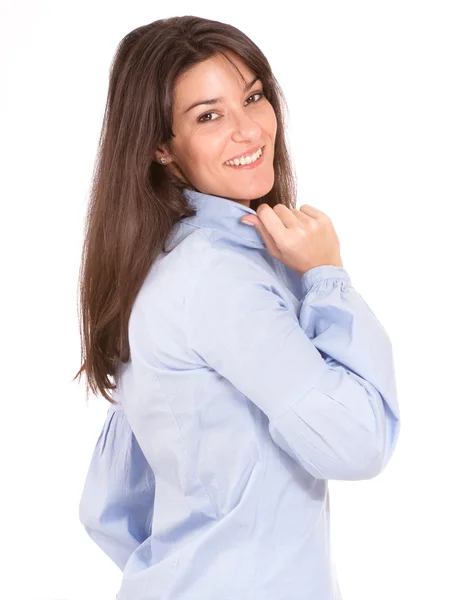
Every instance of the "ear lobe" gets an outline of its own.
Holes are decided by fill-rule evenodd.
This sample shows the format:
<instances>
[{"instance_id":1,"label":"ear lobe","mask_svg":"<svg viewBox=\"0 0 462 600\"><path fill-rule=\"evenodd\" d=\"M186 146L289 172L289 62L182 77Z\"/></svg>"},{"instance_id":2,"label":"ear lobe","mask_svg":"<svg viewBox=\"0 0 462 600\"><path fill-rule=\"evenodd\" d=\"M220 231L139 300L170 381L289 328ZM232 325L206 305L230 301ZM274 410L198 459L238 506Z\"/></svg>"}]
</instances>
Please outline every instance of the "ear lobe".
<instances>
[{"instance_id":1,"label":"ear lobe","mask_svg":"<svg viewBox=\"0 0 462 600\"><path fill-rule=\"evenodd\" d=\"M157 148L153 155L154 159L159 162L163 157L168 159L166 160L170 160L170 155L168 149L165 145L162 145Z\"/></svg>"}]
</instances>

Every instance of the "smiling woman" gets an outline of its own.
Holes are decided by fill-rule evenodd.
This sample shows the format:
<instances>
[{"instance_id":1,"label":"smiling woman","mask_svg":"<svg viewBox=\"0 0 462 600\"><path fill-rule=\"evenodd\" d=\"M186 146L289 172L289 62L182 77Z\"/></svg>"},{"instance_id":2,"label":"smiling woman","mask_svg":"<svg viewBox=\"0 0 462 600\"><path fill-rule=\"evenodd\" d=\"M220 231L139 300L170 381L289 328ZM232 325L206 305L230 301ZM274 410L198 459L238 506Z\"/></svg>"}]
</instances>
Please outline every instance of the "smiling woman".
<instances>
[{"instance_id":1,"label":"smiling woman","mask_svg":"<svg viewBox=\"0 0 462 600\"><path fill-rule=\"evenodd\" d=\"M88 382L87 391L100 392L110 403L118 361L129 361L128 321L135 298L154 261L181 219L195 214L184 192L190 190L230 199L255 211L263 202L272 208L278 204L296 209L295 177L286 142L284 116L285 98L264 54L250 38L234 26L194 16L185 16L159 20L131 31L120 42L112 64L107 101L88 213L80 276L80 304L82 347L82 363L76 377L85 374ZM253 156L260 148L263 155L253 164Z\"/></svg>"},{"instance_id":2,"label":"smiling woman","mask_svg":"<svg viewBox=\"0 0 462 600\"><path fill-rule=\"evenodd\" d=\"M117 600L341 600L330 548L330 513L328 481L372 479L384 469L394 450L400 425L390 342L383 327L356 291L340 260L338 239L328 216L309 204L296 211L294 178L284 136L283 96L264 54L244 33L230 25L192 16L160 20L132 31L121 41L112 66L108 98L88 215L80 284L83 372L93 392L99 391L111 404L94 449L80 502L80 520L95 543L124 571ZM244 227L244 216L252 219L254 227Z\"/></svg>"},{"instance_id":3,"label":"smiling woman","mask_svg":"<svg viewBox=\"0 0 462 600\"><path fill-rule=\"evenodd\" d=\"M263 197L274 187L274 150L277 131L277 118L273 107L264 94L262 81L239 56L230 52L216 55L197 64L179 77L175 87L173 109L173 125L174 137L169 145L164 143L156 154L157 159L164 159L175 176L203 192L232 199L248 206L253 199ZM206 113L202 113L204 104L210 108ZM260 151L265 147L264 156ZM199 98L191 103L191 98ZM231 166L235 167L230 171L227 167Z\"/></svg>"}]
</instances>

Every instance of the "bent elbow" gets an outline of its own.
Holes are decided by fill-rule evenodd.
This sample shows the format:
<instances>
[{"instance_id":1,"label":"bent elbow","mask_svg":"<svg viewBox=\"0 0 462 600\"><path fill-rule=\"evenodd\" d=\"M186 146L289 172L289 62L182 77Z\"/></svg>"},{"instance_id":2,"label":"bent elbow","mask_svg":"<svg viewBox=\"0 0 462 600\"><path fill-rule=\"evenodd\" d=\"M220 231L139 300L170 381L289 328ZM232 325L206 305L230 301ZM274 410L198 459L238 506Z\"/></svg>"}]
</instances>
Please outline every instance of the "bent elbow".
<instances>
[{"instance_id":1,"label":"bent elbow","mask_svg":"<svg viewBox=\"0 0 462 600\"><path fill-rule=\"evenodd\" d=\"M349 455L344 454L341 460L326 466L324 478L332 480L356 481L372 479L381 473L385 465L384 453L378 450L376 442L366 446L362 445L356 447L354 452Z\"/></svg>"},{"instance_id":2,"label":"bent elbow","mask_svg":"<svg viewBox=\"0 0 462 600\"><path fill-rule=\"evenodd\" d=\"M348 477L343 477L343 479L360 480L365 480L372 479L382 473L388 464L394 452L399 435L400 425L400 420L396 419L392 421L387 421L387 426L379 439L375 438L371 443L368 451L363 450L362 459L350 462Z\"/></svg>"}]
</instances>

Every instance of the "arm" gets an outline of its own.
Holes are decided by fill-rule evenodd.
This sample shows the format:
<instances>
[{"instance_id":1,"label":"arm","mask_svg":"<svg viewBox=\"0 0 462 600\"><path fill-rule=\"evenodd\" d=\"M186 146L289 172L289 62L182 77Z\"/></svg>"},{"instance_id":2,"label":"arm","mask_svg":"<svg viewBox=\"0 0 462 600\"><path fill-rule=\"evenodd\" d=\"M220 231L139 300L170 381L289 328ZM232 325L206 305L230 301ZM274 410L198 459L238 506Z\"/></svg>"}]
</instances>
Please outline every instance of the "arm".
<instances>
[{"instance_id":1,"label":"arm","mask_svg":"<svg viewBox=\"0 0 462 600\"><path fill-rule=\"evenodd\" d=\"M276 444L316 478L344 480L369 479L379 474L387 464L395 447L399 431L399 415L391 343L385 331L362 298L353 288L348 274L343 268L326 265L311 269L302 276L304 292L298 316L288 305L278 282L259 265L236 252L215 248L200 275L189 288L185 302L184 325L188 342L199 358L228 380L268 416L270 435Z\"/></svg>"}]
</instances>

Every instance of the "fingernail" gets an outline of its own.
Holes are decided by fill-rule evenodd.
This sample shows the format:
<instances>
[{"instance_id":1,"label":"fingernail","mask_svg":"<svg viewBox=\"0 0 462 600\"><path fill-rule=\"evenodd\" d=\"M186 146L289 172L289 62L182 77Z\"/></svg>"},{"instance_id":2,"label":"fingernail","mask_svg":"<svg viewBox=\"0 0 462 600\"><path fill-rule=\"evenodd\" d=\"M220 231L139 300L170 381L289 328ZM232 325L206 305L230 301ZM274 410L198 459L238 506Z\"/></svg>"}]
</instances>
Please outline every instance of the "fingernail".
<instances>
[{"instance_id":1,"label":"fingernail","mask_svg":"<svg viewBox=\"0 0 462 600\"><path fill-rule=\"evenodd\" d=\"M255 225L251 222L246 220L245 220L241 221L241 222L247 225L253 226Z\"/></svg>"}]
</instances>

